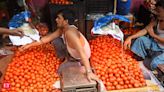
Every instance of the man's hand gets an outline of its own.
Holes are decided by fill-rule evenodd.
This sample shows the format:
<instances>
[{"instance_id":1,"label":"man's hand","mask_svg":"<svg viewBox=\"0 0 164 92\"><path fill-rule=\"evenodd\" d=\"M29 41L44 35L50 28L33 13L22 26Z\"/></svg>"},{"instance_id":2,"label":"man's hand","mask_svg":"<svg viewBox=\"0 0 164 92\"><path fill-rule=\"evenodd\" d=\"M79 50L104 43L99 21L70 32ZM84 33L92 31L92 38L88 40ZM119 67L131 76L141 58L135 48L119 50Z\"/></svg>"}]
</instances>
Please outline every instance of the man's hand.
<instances>
[{"instance_id":1,"label":"man's hand","mask_svg":"<svg viewBox=\"0 0 164 92\"><path fill-rule=\"evenodd\" d=\"M99 78L92 72L88 72L90 73L87 73L87 77L90 82L93 80L97 81L98 82L99 82Z\"/></svg>"},{"instance_id":2,"label":"man's hand","mask_svg":"<svg viewBox=\"0 0 164 92\"><path fill-rule=\"evenodd\" d=\"M22 37L24 34L22 29L18 28L16 29L14 29L10 31L10 33L11 35L20 36Z\"/></svg>"},{"instance_id":3,"label":"man's hand","mask_svg":"<svg viewBox=\"0 0 164 92\"><path fill-rule=\"evenodd\" d=\"M131 47L131 40L133 40L129 37L125 40L124 44L124 48L125 50Z\"/></svg>"},{"instance_id":4,"label":"man's hand","mask_svg":"<svg viewBox=\"0 0 164 92\"><path fill-rule=\"evenodd\" d=\"M156 35L154 32L153 27L148 29L147 30L148 34L152 37L154 38Z\"/></svg>"},{"instance_id":5,"label":"man's hand","mask_svg":"<svg viewBox=\"0 0 164 92\"><path fill-rule=\"evenodd\" d=\"M19 48L19 51L23 51L31 47L31 45L29 44L22 46Z\"/></svg>"}]
</instances>

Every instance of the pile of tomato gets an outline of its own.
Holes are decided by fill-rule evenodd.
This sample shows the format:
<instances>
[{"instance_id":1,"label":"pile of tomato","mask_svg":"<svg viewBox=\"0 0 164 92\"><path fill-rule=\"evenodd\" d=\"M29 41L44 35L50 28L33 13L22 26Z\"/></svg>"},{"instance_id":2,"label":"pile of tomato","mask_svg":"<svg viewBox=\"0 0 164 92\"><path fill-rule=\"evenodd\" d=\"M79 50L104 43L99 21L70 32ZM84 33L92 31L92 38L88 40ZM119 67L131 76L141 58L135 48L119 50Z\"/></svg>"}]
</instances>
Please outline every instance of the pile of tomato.
<instances>
[{"instance_id":1,"label":"pile of tomato","mask_svg":"<svg viewBox=\"0 0 164 92\"><path fill-rule=\"evenodd\" d=\"M40 37L41 36L45 36L48 32L49 29L48 28L46 24L42 23L38 23L37 25L36 23L36 28L39 32Z\"/></svg>"},{"instance_id":2,"label":"pile of tomato","mask_svg":"<svg viewBox=\"0 0 164 92\"><path fill-rule=\"evenodd\" d=\"M59 66L61 62L60 63L60 59L57 58L54 48L51 44L44 44L44 45L33 47L27 50L22 52L18 51L16 51L14 57L13 55L12 61L8 66L8 68L6 72L5 77L3 81L3 87L1 91L4 92L52 92L52 91L56 92L60 92L60 90L56 89L54 89L53 85L59 78L58 74L56 73Z\"/></svg>"},{"instance_id":3,"label":"pile of tomato","mask_svg":"<svg viewBox=\"0 0 164 92\"><path fill-rule=\"evenodd\" d=\"M134 29L131 28L127 29L123 29L122 32L126 35L132 35L138 32L140 29Z\"/></svg>"},{"instance_id":4,"label":"pile of tomato","mask_svg":"<svg viewBox=\"0 0 164 92\"><path fill-rule=\"evenodd\" d=\"M52 5L53 4L66 5L73 4L73 2L69 0L51 0Z\"/></svg>"},{"instance_id":5,"label":"pile of tomato","mask_svg":"<svg viewBox=\"0 0 164 92\"><path fill-rule=\"evenodd\" d=\"M143 75L138 63L135 59L132 58L132 53L129 51L123 51L122 47L121 42L111 37L107 36L101 36L91 40L90 39L91 52L91 56L90 61L92 66L95 70L95 73L97 73L98 77L102 80L107 90L117 90L131 88L136 88L141 87L146 85L146 83Z\"/></svg>"}]
</instances>

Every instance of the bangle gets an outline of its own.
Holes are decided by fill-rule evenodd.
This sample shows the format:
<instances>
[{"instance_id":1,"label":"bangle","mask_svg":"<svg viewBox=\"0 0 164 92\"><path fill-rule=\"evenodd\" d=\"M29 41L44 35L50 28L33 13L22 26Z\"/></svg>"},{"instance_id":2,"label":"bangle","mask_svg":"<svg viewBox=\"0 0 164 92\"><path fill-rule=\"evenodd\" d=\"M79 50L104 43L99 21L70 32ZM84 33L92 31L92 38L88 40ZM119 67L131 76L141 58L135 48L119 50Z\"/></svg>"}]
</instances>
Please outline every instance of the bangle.
<instances>
[{"instance_id":1,"label":"bangle","mask_svg":"<svg viewBox=\"0 0 164 92\"><path fill-rule=\"evenodd\" d=\"M92 73L92 70L90 69L85 72L89 73Z\"/></svg>"},{"instance_id":2,"label":"bangle","mask_svg":"<svg viewBox=\"0 0 164 92\"><path fill-rule=\"evenodd\" d=\"M147 27L144 28L148 33L149 29L148 31Z\"/></svg>"}]
</instances>

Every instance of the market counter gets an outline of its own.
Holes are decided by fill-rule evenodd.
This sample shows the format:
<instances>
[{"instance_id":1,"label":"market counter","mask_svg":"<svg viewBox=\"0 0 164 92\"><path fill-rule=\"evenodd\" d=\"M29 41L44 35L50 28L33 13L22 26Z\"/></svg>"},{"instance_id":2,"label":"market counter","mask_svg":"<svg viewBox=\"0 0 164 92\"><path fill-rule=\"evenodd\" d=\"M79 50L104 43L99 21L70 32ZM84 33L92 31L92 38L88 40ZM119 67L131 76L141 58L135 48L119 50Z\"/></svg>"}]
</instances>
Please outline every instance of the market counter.
<instances>
[{"instance_id":1,"label":"market counter","mask_svg":"<svg viewBox=\"0 0 164 92\"><path fill-rule=\"evenodd\" d=\"M110 92L146 92L151 91L156 92L160 92L160 89L158 84L154 84L151 80L146 80L146 82L147 86L138 88L133 88L120 90L107 91ZM0 90L2 86L2 81L4 77L5 73L9 63L11 63L11 59L13 56L14 55L10 55L6 56L0 59L0 71L2 71L3 75L0 79ZM153 79L152 77L151 79Z\"/></svg>"},{"instance_id":2,"label":"market counter","mask_svg":"<svg viewBox=\"0 0 164 92\"><path fill-rule=\"evenodd\" d=\"M160 92L159 87L156 85L152 84L149 86L139 88L135 88L127 89L120 90L108 91L109 92L150 92L148 91L153 92ZM150 82L150 80L146 80L146 82Z\"/></svg>"}]
</instances>

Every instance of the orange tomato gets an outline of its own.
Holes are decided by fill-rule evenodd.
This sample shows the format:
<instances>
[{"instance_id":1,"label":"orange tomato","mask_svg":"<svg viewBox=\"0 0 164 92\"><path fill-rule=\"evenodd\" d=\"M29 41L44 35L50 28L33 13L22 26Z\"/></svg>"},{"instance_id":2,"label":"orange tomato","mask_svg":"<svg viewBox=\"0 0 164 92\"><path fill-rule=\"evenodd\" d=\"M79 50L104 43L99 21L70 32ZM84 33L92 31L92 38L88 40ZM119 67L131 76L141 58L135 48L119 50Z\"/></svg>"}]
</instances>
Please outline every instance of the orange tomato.
<instances>
[{"instance_id":1,"label":"orange tomato","mask_svg":"<svg viewBox=\"0 0 164 92\"><path fill-rule=\"evenodd\" d=\"M95 68L95 71L100 79L102 80L108 91L109 90L113 90L118 89L116 90L122 89L145 86L146 85L145 80L141 71L138 66L138 64L136 60L131 57L133 56L132 52L128 51L124 51L120 48L122 48L121 43L117 40L111 37L107 36L100 36L96 38L89 41L91 49L91 55L90 62L92 67ZM124 54L121 53L123 52Z\"/></svg>"}]
</instances>

